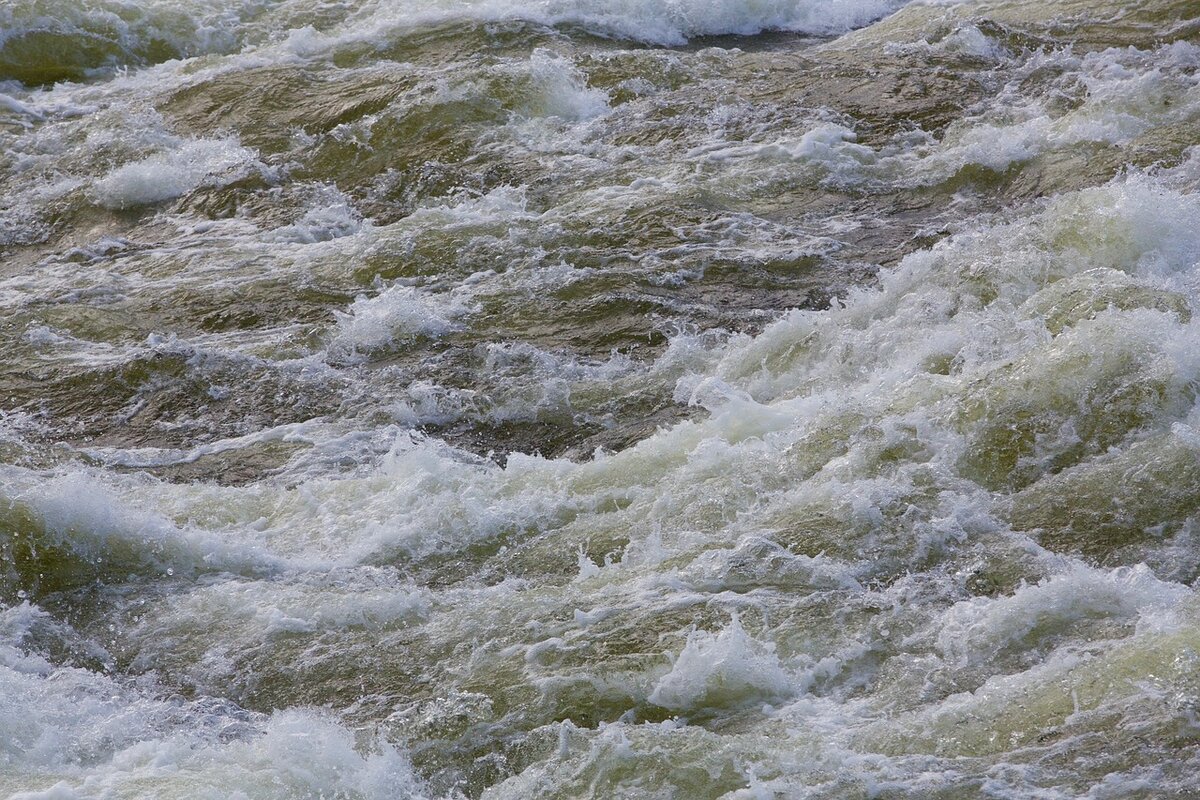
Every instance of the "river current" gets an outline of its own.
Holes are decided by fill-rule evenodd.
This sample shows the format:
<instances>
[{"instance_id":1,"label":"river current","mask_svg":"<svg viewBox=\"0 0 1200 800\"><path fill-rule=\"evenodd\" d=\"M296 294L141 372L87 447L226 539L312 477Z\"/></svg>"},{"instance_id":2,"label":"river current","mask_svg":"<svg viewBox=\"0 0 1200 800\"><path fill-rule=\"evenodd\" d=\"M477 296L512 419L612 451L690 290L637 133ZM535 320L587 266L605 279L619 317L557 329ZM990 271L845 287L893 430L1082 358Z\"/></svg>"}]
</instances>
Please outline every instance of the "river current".
<instances>
[{"instance_id":1,"label":"river current","mask_svg":"<svg viewBox=\"0 0 1200 800\"><path fill-rule=\"evenodd\" d=\"M1200 6L1193 0L1 0L0 5L0 798L208 798L893 800L1200 798L1200 154Z\"/></svg>"}]
</instances>

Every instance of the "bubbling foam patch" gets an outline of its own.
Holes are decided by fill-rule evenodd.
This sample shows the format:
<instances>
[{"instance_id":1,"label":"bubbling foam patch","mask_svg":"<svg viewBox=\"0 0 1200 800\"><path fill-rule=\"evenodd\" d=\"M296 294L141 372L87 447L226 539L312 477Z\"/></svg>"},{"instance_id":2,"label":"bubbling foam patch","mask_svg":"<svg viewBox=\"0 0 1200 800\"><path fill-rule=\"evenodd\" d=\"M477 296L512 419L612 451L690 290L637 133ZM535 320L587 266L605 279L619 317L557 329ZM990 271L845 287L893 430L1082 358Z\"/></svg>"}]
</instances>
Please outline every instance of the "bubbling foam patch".
<instances>
[{"instance_id":1,"label":"bubbling foam patch","mask_svg":"<svg viewBox=\"0 0 1200 800\"><path fill-rule=\"evenodd\" d=\"M136 162L122 165L93 183L92 193L97 203L110 209L123 209L175 199L202 186L218 186L234 181L252 171L261 171L265 168L256 160L254 152L231 141L211 140L182 141L177 147Z\"/></svg>"},{"instance_id":2,"label":"bubbling foam patch","mask_svg":"<svg viewBox=\"0 0 1200 800\"><path fill-rule=\"evenodd\" d=\"M460 792L491 797L729 796L1045 796L1190 790L1196 770L1196 554L1197 216L1195 157L1172 169L1130 169L1110 183L979 216L969 196L1017 165L1084 144L1120 148L1194 118L1195 53L1185 45L1079 54L988 50L996 29L981 21L908 56L982 60L1007 86L990 110L973 109L940 140L911 130L880 145L821 110L765 119L734 103L677 119L668 87L737 74L732 50L676 51L643 68L645 103L603 81L630 52L606 41L584 59L548 52L487 64L438 94L432 79L382 111L353 112L329 134L296 132L297 154L318 141L369 160L406 143L372 136L412 111L459 124L463 102L493 102L482 141L512 169L495 188L450 187L389 224L370 219L369 204L431 173L388 174L359 196L332 178L244 193L225 178L268 173L248 138L177 138L162 119L122 120L126 104L99 111L77 130L63 102L200 82L249 63L319 70L340 41L401 47L406 7L369 5L258 51L124 76L107 88L65 87L20 99L13 141L30 173L68 167L84 177L47 202L82 202L88 215L186 199L145 213L127 237L84 244L0 282L4 307L20 318L14 352L34 366L117 367L132 361L129 380L203 377L193 419L164 415L123 443L92 442L0 471L0 546L7 555L0 670L8 729L3 792L93 795L416 796ZM671 342L653 360L628 351L594 357L478 335L495 318L561 295L632 291L680 296L705 274L805 269L838 249L791 219L794 190L845 189L870 211L879 187L940 191L973 166L996 174L953 191L941 243L915 250L827 307L763 314L753 334L663 326ZM690 419L645 417L637 443L591 457L475 456L419 428L469 419L544 430L648 385ZM211 404L246 402L245 370L279 369L329 393L354 384L318 417L289 421L299 382L267 387L278 400L237 430L207 430ZM636 8L642 37L734 26L719 15L738 12L750 27L800 6ZM203 309L203 334L125 334L131 318L160 313L165 298ZM239 486L182 469L278 445L293 449ZM462 388L424 377L466 341L472 368L496 381ZM255 315L296 298L250 276L263 268L324 298L257 324ZM47 434L33 409L0 423L1 444ZM257 287L245 316L209 312ZM77 154L62 144L85 129L95 153ZM614 34L609 21L567 17L566 24ZM601 15L632 7L542 6ZM828 220L826 230L872 222L864 215ZM549 183L579 178L578 192L555 195ZM696 215L655 226L665 207ZM646 145L648 113L666 120ZM534 171L531 158L553 160L558 172ZM573 224L583 245L561 246ZM168 229L160 247L140 242Z\"/></svg>"}]
</instances>

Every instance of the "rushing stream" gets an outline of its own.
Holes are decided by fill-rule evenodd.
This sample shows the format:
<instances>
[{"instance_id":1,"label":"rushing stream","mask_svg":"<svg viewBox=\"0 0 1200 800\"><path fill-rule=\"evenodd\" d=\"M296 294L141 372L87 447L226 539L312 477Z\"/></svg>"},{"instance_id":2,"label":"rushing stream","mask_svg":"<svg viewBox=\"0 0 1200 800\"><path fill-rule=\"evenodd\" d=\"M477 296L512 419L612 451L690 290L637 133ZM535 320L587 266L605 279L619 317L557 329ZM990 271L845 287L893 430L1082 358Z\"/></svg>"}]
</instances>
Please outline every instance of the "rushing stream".
<instances>
[{"instance_id":1,"label":"rushing stream","mask_svg":"<svg viewBox=\"0 0 1200 800\"><path fill-rule=\"evenodd\" d=\"M0 0L0 798L206 798L898 800L1200 798L1200 308L1200 2L1177 0Z\"/></svg>"}]
</instances>

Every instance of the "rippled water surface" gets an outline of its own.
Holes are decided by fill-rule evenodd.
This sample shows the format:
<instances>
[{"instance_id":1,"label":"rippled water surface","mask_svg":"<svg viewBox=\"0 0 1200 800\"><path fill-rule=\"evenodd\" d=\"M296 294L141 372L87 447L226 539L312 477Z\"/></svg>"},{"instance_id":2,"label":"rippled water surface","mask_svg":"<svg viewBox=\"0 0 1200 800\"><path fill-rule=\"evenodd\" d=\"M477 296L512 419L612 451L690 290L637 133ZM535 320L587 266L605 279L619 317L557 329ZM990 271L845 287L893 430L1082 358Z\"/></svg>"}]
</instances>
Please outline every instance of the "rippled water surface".
<instances>
[{"instance_id":1,"label":"rippled water surface","mask_svg":"<svg viewBox=\"0 0 1200 800\"><path fill-rule=\"evenodd\" d=\"M1200 7L1192 0L4 0L0 23L0 796L16 798L702 798L1058 799L1200 798L1200 190Z\"/></svg>"}]
</instances>

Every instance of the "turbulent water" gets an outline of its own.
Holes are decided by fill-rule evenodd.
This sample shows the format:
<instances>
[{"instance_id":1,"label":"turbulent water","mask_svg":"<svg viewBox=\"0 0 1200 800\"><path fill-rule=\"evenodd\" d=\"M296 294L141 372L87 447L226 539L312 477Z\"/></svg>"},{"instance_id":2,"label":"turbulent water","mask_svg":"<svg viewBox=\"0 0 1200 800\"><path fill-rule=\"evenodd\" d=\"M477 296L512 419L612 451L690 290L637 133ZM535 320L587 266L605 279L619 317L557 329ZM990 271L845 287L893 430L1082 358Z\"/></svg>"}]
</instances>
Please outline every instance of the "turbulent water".
<instances>
[{"instance_id":1,"label":"turbulent water","mask_svg":"<svg viewBox=\"0 0 1200 800\"><path fill-rule=\"evenodd\" d=\"M1200 6L1193 0L139 0L2 0L0 25L0 795L14 800L94 798L913 798L1200 798L1200 279Z\"/></svg>"}]
</instances>

